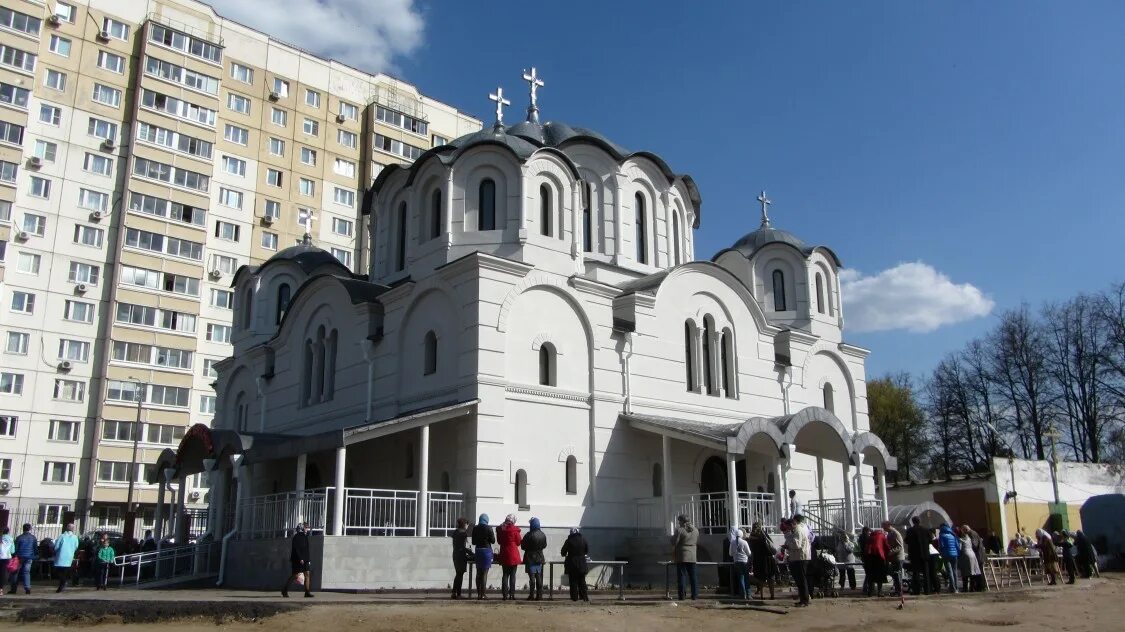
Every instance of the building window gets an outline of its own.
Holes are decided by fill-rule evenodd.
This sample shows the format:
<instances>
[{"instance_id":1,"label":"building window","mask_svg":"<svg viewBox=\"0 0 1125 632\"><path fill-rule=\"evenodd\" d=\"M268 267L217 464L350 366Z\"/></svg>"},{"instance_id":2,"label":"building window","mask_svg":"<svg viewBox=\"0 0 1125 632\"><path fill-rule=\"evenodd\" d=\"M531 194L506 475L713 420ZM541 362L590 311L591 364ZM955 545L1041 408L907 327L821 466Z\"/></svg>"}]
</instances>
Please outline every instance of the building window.
<instances>
[{"instance_id":1,"label":"building window","mask_svg":"<svg viewBox=\"0 0 1125 632\"><path fill-rule=\"evenodd\" d=\"M50 38L49 50L54 53L63 57L69 57L72 44L72 40L56 35L52 34Z\"/></svg>"},{"instance_id":2,"label":"building window","mask_svg":"<svg viewBox=\"0 0 1125 632\"><path fill-rule=\"evenodd\" d=\"M681 262L681 250L680 227L679 214L674 212L672 216L673 222L673 233L672 237L673 241L673 264L678 266Z\"/></svg>"},{"instance_id":3,"label":"building window","mask_svg":"<svg viewBox=\"0 0 1125 632\"><path fill-rule=\"evenodd\" d=\"M354 207L355 201L355 191L337 186L334 189L334 203L349 207Z\"/></svg>"},{"instance_id":4,"label":"building window","mask_svg":"<svg viewBox=\"0 0 1125 632\"><path fill-rule=\"evenodd\" d=\"M121 90L97 83L94 85L91 99L96 102L112 107L116 108L120 106L122 93Z\"/></svg>"},{"instance_id":5,"label":"building window","mask_svg":"<svg viewBox=\"0 0 1125 632\"><path fill-rule=\"evenodd\" d=\"M105 51L98 51L97 65L101 68L117 74L123 74L125 61L123 56L118 55Z\"/></svg>"},{"instance_id":6,"label":"building window","mask_svg":"<svg viewBox=\"0 0 1125 632\"><path fill-rule=\"evenodd\" d=\"M46 124L58 127L61 123L62 110L58 107L45 104L41 104L39 116L39 121Z\"/></svg>"},{"instance_id":7,"label":"building window","mask_svg":"<svg viewBox=\"0 0 1125 632\"><path fill-rule=\"evenodd\" d=\"M84 400L86 385L84 382L74 380L56 379L54 384L53 397L56 400L75 402L82 403Z\"/></svg>"},{"instance_id":8,"label":"building window","mask_svg":"<svg viewBox=\"0 0 1125 632\"><path fill-rule=\"evenodd\" d=\"M496 226L496 186L494 180L485 178L480 184L478 191L478 230L495 230Z\"/></svg>"},{"instance_id":9,"label":"building window","mask_svg":"<svg viewBox=\"0 0 1125 632\"><path fill-rule=\"evenodd\" d=\"M525 470L521 469L516 471L515 480L515 500L519 510L525 511L530 509L527 496L527 475Z\"/></svg>"},{"instance_id":10,"label":"building window","mask_svg":"<svg viewBox=\"0 0 1125 632\"><path fill-rule=\"evenodd\" d=\"M279 241L278 234L269 232L262 232L261 237L261 247L268 250L277 250Z\"/></svg>"},{"instance_id":11,"label":"building window","mask_svg":"<svg viewBox=\"0 0 1125 632\"><path fill-rule=\"evenodd\" d=\"M340 101L339 106L339 114L347 119L353 120L357 120L359 110L357 106L352 104Z\"/></svg>"},{"instance_id":12,"label":"building window","mask_svg":"<svg viewBox=\"0 0 1125 632\"><path fill-rule=\"evenodd\" d=\"M58 147L56 143L40 139L36 139L34 147L33 154L46 162L55 162L57 155L57 151Z\"/></svg>"},{"instance_id":13,"label":"building window","mask_svg":"<svg viewBox=\"0 0 1125 632\"><path fill-rule=\"evenodd\" d=\"M435 332L430 331L425 335L424 342L424 375L431 375L435 373L437 369L437 338Z\"/></svg>"},{"instance_id":14,"label":"building window","mask_svg":"<svg viewBox=\"0 0 1125 632\"><path fill-rule=\"evenodd\" d=\"M405 202L400 203L397 219L396 262L396 272L405 269L407 237L407 206Z\"/></svg>"},{"instance_id":15,"label":"building window","mask_svg":"<svg viewBox=\"0 0 1125 632\"><path fill-rule=\"evenodd\" d=\"M17 271L21 273L33 275L38 275L41 264L41 255L27 252L19 252L17 259Z\"/></svg>"},{"instance_id":16,"label":"building window","mask_svg":"<svg viewBox=\"0 0 1125 632\"><path fill-rule=\"evenodd\" d=\"M70 300L66 300L64 308L64 319L75 322L92 323L94 308L93 304L80 301Z\"/></svg>"},{"instance_id":17,"label":"building window","mask_svg":"<svg viewBox=\"0 0 1125 632\"><path fill-rule=\"evenodd\" d=\"M565 473L566 495L577 495L577 460L575 456L571 455L567 457L565 464Z\"/></svg>"},{"instance_id":18,"label":"building window","mask_svg":"<svg viewBox=\"0 0 1125 632\"><path fill-rule=\"evenodd\" d=\"M835 413L834 406L834 389L830 383L826 383L823 387L822 391L823 393L823 407L830 412Z\"/></svg>"},{"instance_id":19,"label":"building window","mask_svg":"<svg viewBox=\"0 0 1125 632\"><path fill-rule=\"evenodd\" d=\"M227 141L240 145L246 146L248 143L248 129L230 124L225 124L224 137ZM271 153L273 146L271 142Z\"/></svg>"},{"instance_id":20,"label":"building window","mask_svg":"<svg viewBox=\"0 0 1125 632\"><path fill-rule=\"evenodd\" d=\"M24 375L20 373L5 372L0 374L0 394L15 395L22 395L24 382Z\"/></svg>"},{"instance_id":21,"label":"building window","mask_svg":"<svg viewBox=\"0 0 1125 632\"><path fill-rule=\"evenodd\" d=\"M704 323L702 335L702 345L703 351L702 358L703 362L702 373L704 380L704 393L709 394L716 394L716 383L714 378L712 362L713 352L711 343L715 329L713 318L709 315L704 317Z\"/></svg>"},{"instance_id":22,"label":"building window","mask_svg":"<svg viewBox=\"0 0 1125 632\"><path fill-rule=\"evenodd\" d=\"M77 421L57 420L50 420L49 431L49 440L54 441L74 443L79 441L81 422Z\"/></svg>"},{"instance_id":23,"label":"building window","mask_svg":"<svg viewBox=\"0 0 1125 632\"><path fill-rule=\"evenodd\" d=\"M338 144L354 149L357 147L358 141L357 135L351 132L342 129L338 131Z\"/></svg>"},{"instance_id":24,"label":"building window","mask_svg":"<svg viewBox=\"0 0 1125 632\"><path fill-rule=\"evenodd\" d=\"M31 196L45 199L49 199L51 190L52 181L48 179L35 176L31 176L29 179L29 188L28 192Z\"/></svg>"},{"instance_id":25,"label":"building window","mask_svg":"<svg viewBox=\"0 0 1125 632\"><path fill-rule=\"evenodd\" d=\"M58 91L64 91L66 87L67 77L65 73L51 69L47 69L45 77L45 86Z\"/></svg>"},{"instance_id":26,"label":"building window","mask_svg":"<svg viewBox=\"0 0 1125 632\"><path fill-rule=\"evenodd\" d=\"M352 253L349 250L333 247L330 250L331 254L346 267L351 268Z\"/></svg>"},{"instance_id":27,"label":"building window","mask_svg":"<svg viewBox=\"0 0 1125 632\"><path fill-rule=\"evenodd\" d=\"M58 359L82 363L88 362L91 345L86 341L67 339L60 339L58 351Z\"/></svg>"},{"instance_id":28,"label":"building window","mask_svg":"<svg viewBox=\"0 0 1125 632\"><path fill-rule=\"evenodd\" d=\"M310 107L319 108L321 103L321 97L320 93L310 89L306 89L305 94L305 103Z\"/></svg>"},{"instance_id":29,"label":"building window","mask_svg":"<svg viewBox=\"0 0 1125 632\"><path fill-rule=\"evenodd\" d=\"M32 36L39 36L41 25L40 19L27 14L4 7L0 9L0 27L16 30Z\"/></svg>"},{"instance_id":30,"label":"building window","mask_svg":"<svg viewBox=\"0 0 1125 632\"><path fill-rule=\"evenodd\" d=\"M129 36L129 25L111 18L105 17L102 24L102 30L110 37L122 40L127 40Z\"/></svg>"},{"instance_id":31,"label":"building window","mask_svg":"<svg viewBox=\"0 0 1125 632\"><path fill-rule=\"evenodd\" d=\"M291 287L287 284L281 284L278 289L276 307L276 324L280 324L282 321L289 307L291 296Z\"/></svg>"},{"instance_id":32,"label":"building window","mask_svg":"<svg viewBox=\"0 0 1125 632\"><path fill-rule=\"evenodd\" d=\"M248 115L251 113L251 103L249 98L229 91L228 96L227 105L228 109L241 114Z\"/></svg>"},{"instance_id":33,"label":"building window","mask_svg":"<svg viewBox=\"0 0 1125 632\"><path fill-rule=\"evenodd\" d=\"M18 421L18 417L14 416L0 416L0 437L6 437L11 438L16 436L16 433Z\"/></svg>"},{"instance_id":34,"label":"building window","mask_svg":"<svg viewBox=\"0 0 1125 632\"><path fill-rule=\"evenodd\" d=\"M0 480L11 480L12 460L8 458L0 459Z\"/></svg>"},{"instance_id":35,"label":"building window","mask_svg":"<svg viewBox=\"0 0 1125 632\"><path fill-rule=\"evenodd\" d=\"M304 196L313 197L316 195L316 184L313 180L305 178L299 178L299 193Z\"/></svg>"},{"instance_id":36,"label":"building window","mask_svg":"<svg viewBox=\"0 0 1125 632\"><path fill-rule=\"evenodd\" d=\"M34 313L35 301L35 294L13 290L10 305L11 312L30 314Z\"/></svg>"},{"instance_id":37,"label":"building window","mask_svg":"<svg viewBox=\"0 0 1125 632\"><path fill-rule=\"evenodd\" d=\"M652 470L652 479L651 484L653 497L663 497L663 468L661 463L654 463Z\"/></svg>"},{"instance_id":38,"label":"building window","mask_svg":"<svg viewBox=\"0 0 1125 632\"><path fill-rule=\"evenodd\" d=\"M540 224L541 234L548 237L552 235L552 220L551 189L549 185L543 184L539 188L540 206Z\"/></svg>"},{"instance_id":39,"label":"building window","mask_svg":"<svg viewBox=\"0 0 1125 632\"><path fill-rule=\"evenodd\" d=\"M319 136L319 122L308 118L303 118L302 130L304 134L312 136Z\"/></svg>"},{"instance_id":40,"label":"building window","mask_svg":"<svg viewBox=\"0 0 1125 632\"><path fill-rule=\"evenodd\" d=\"M436 188L432 193L431 198L431 204L429 228L429 238L432 239L439 237L442 233L443 226L442 197L442 193L440 188Z\"/></svg>"},{"instance_id":41,"label":"building window","mask_svg":"<svg viewBox=\"0 0 1125 632\"><path fill-rule=\"evenodd\" d=\"M20 355L26 355L28 352L30 337L29 333L21 332L9 331L6 336L5 353Z\"/></svg>"},{"instance_id":42,"label":"building window","mask_svg":"<svg viewBox=\"0 0 1125 632\"><path fill-rule=\"evenodd\" d=\"M539 384L547 386L557 386L556 361L556 348L550 343L545 342L541 345L538 353L539 363Z\"/></svg>"},{"instance_id":43,"label":"building window","mask_svg":"<svg viewBox=\"0 0 1125 632\"><path fill-rule=\"evenodd\" d=\"M301 147L300 156L301 163L311 166L315 166L317 161L317 155L315 150L307 147Z\"/></svg>"},{"instance_id":44,"label":"building window","mask_svg":"<svg viewBox=\"0 0 1125 632\"><path fill-rule=\"evenodd\" d=\"M54 483L69 484L73 483L74 471L74 462L60 462L46 461L44 464L42 481L46 483Z\"/></svg>"},{"instance_id":45,"label":"building window","mask_svg":"<svg viewBox=\"0 0 1125 632\"><path fill-rule=\"evenodd\" d=\"M230 74L231 78L244 83L249 84L253 84L253 69L236 63L232 62L230 69Z\"/></svg>"},{"instance_id":46,"label":"building window","mask_svg":"<svg viewBox=\"0 0 1125 632\"><path fill-rule=\"evenodd\" d=\"M818 272L815 276L816 295L817 307L819 313L824 314L826 311L824 297L823 276Z\"/></svg>"},{"instance_id":47,"label":"building window","mask_svg":"<svg viewBox=\"0 0 1125 632\"><path fill-rule=\"evenodd\" d=\"M647 218L645 198L640 192L635 195L635 226L636 258L638 262L643 264L648 262L647 249Z\"/></svg>"},{"instance_id":48,"label":"building window","mask_svg":"<svg viewBox=\"0 0 1125 632\"><path fill-rule=\"evenodd\" d=\"M593 186L587 181L584 186L586 197L583 212L583 252L593 252L593 212L592 208L593 202L592 198L593 192Z\"/></svg>"},{"instance_id":49,"label":"building window","mask_svg":"<svg viewBox=\"0 0 1125 632\"><path fill-rule=\"evenodd\" d=\"M690 320L685 322L685 361L687 385L688 392L696 390L695 365L695 334L696 328Z\"/></svg>"},{"instance_id":50,"label":"building window","mask_svg":"<svg viewBox=\"0 0 1125 632\"><path fill-rule=\"evenodd\" d=\"M784 275L781 270L774 270L772 274L773 301L774 311L778 312L782 312L786 311L786 300Z\"/></svg>"},{"instance_id":51,"label":"building window","mask_svg":"<svg viewBox=\"0 0 1125 632\"><path fill-rule=\"evenodd\" d=\"M733 334L729 329L725 329L722 333L720 343L720 357L722 376L722 384L726 397L734 399L738 396L736 379L737 373L733 341Z\"/></svg>"}]
</instances>

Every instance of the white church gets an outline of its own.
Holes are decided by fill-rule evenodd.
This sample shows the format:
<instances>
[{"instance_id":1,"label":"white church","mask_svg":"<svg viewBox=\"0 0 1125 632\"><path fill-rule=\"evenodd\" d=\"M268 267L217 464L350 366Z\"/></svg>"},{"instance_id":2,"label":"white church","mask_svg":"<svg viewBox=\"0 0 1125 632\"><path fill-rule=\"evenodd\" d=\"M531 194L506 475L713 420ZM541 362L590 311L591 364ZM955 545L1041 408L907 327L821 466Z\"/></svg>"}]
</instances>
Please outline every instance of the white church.
<instances>
[{"instance_id":1,"label":"white church","mask_svg":"<svg viewBox=\"0 0 1125 632\"><path fill-rule=\"evenodd\" d=\"M702 218L702 198L691 176L677 174L655 153L628 151L594 130L539 120L536 89L544 84L532 71L526 121L503 123L504 93L496 91L496 124L428 151L411 165L384 169L365 198L372 256L366 274L356 274L307 240L235 275L234 356L218 364L218 407L213 429L197 426L157 466L174 479L209 471L213 537L222 540L227 584L272 586L284 578L290 530L298 520L311 523L319 588L444 587L451 580L448 533L458 517L517 515L521 524L540 517L555 553L569 527L581 526L597 560L629 560L635 568L669 558L665 538L676 514L688 513L706 534L761 522L772 531L789 512L788 492L793 491L817 530L851 529L876 523L887 514L884 473L896 463L868 425L864 366L867 350L844 343L839 257L828 247L809 245L772 225L763 193L760 224L709 259L696 260L692 235ZM700 559L720 559L718 536L704 542Z\"/></svg>"}]
</instances>

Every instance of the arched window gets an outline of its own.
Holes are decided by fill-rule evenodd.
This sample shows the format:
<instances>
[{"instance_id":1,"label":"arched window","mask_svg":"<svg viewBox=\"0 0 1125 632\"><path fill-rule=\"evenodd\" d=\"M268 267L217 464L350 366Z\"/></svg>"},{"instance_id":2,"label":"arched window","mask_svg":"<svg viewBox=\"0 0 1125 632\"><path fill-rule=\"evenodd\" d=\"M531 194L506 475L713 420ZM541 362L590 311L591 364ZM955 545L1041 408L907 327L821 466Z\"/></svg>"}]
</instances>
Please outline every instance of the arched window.
<instances>
[{"instance_id":1,"label":"arched window","mask_svg":"<svg viewBox=\"0 0 1125 632\"><path fill-rule=\"evenodd\" d=\"M663 497L663 468L661 463L654 463L652 470L652 497Z\"/></svg>"},{"instance_id":2,"label":"arched window","mask_svg":"<svg viewBox=\"0 0 1125 632\"><path fill-rule=\"evenodd\" d=\"M242 311L242 325L243 329L248 330L251 328L252 323L253 287L247 287L243 294L240 307Z\"/></svg>"},{"instance_id":3,"label":"arched window","mask_svg":"<svg viewBox=\"0 0 1125 632\"><path fill-rule=\"evenodd\" d=\"M276 317L276 324L280 324L284 317L290 304L291 296L291 287L287 284L281 284L278 289L277 294Z\"/></svg>"},{"instance_id":4,"label":"arched window","mask_svg":"<svg viewBox=\"0 0 1125 632\"><path fill-rule=\"evenodd\" d=\"M430 375L435 373L437 368L437 340L435 332L429 331L425 334L424 341L424 375Z\"/></svg>"},{"instance_id":5,"label":"arched window","mask_svg":"<svg viewBox=\"0 0 1125 632\"><path fill-rule=\"evenodd\" d=\"M585 186L586 198L583 213L583 252L593 252L593 213L592 209L593 203L592 197L593 193L592 185L586 181Z\"/></svg>"},{"instance_id":6,"label":"arched window","mask_svg":"<svg viewBox=\"0 0 1125 632\"><path fill-rule=\"evenodd\" d=\"M478 193L478 230L494 230L496 226L496 183L491 179L486 178L480 182Z\"/></svg>"},{"instance_id":7,"label":"arched window","mask_svg":"<svg viewBox=\"0 0 1125 632\"><path fill-rule=\"evenodd\" d=\"M575 456L571 455L567 457L565 465L566 494L571 495L577 494L577 461Z\"/></svg>"},{"instance_id":8,"label":"arched window","mask_svg":"<svg viewBox=\"0 0 1125 632\"><path fill-rule=\"evenodd\" d=\"M317 337L314 347L314 379L312 393L312 402L315 403L322 401L325 385L324 381L325 351L326 335L325 328L322 326L318 328Z\"/></svg>"},{"instance_id":9,"label":"arched window","mask_svg":"<svg viewBox=\"0 0 1125 632\"><path fill-rule=\"evenodd\" d=\"M815 276L815 283L817 307L819 313L824 314L826 311L824 296L824 287L822 274L818 272Z\"/></svg>"},{"instance_id":10,"label":"arched window","mask_svg":"<svg viewBox=\"0 0 1125 632\"><path fill-rule=\"evenodd\" d=\"M774 307L774 311L778 312L782 312L786 311L786 303L784 273L780 270L774 270L772 274L773 299Z\"/></svg>"},{"instance_id":11,"label":"arched window","mask_svg":"<svg viewBox=\"0 0 1125 632\"><path fill-rule=\"evenodd\" d=\"M636 258L639 263L648 263L647 250L647 216L644 195L638 192L635 196L635 228Z\"/></svg>"},{"instance_id":12,"label":"arched window","mask_svg":"<svg viewBox=\"0 0 1125 632\"><path fill-rule=\"evenodd\" d=\"M515 501L520 510L529 510L527 495L527 475L525 470L521 469L516 471L514 488L515 496Z\"/></svg>"},{"instance_id":13,"label":"arched window","mask_svg":"<svg viewBox=\"0 0 1125 632\"><path fill-rule=\"evenodd\" d=\"M550 343L544 343L540 346L539 353L539 385L557 386L556 361L556 351L554 346Z\"/></svg>"},{"instance_id":14,"label":"arched window","mask_svg":"<svg viewBox=\"0 0 1125 632\"><path fill-rule=\"evenodd\" d=\"M405 447L404 458L404 477L408 479L414 478L415 474L415 467L414 463L415 455L414 443L408 442Z\"/></svg>"},{"instance_id":15,"label":"arched window","mask_svg":"<svg viewBox=\"0 0 1125 632\"><path fill-rule=\"evenodd\" d=\"M722 385L725 393L728 398L737 398L736 371L733 343L733 335L729 329L725 329L722 334L721 338L720 357L722 377Z\"/></svg>"},{"instance_id":16,"label":"arched window","mask_svg":"<svg viewBox=\"0 0 1125 632\"><path fill-rule=\"evenodd\" d=\"M446 492L451 492L451 482L450 475L448 471L443 471L441 475L440 482L440 487L441 491Z\"/></svg>"},{"instance_id":17,"label":"arched window","mask_svg":"<svg viewBox=\"0 0 1125 632\"><path fill-rule=\"evenodd\" d=\"M314 362L314 344L312 340L306 339L304 347L304 356L302 382L301 401L303 405L309 405L312 401L312 389Z\"/></svg>"},{"instance_id":18,"label":"arched window","mask_svg":"<svg viewBox=\"0 0 1125 632\"><path fill-rule=\"evenodd\" d=\"M680 265L681 261L680 221L678 213L673 212L672 216L673 222L673 237L673 265Z\"/></svg>"},{"instance_id":19,"label":"arched window","mask_svg":"<svg viewBox=\"0 0 1125 632\"><path fill-rule=\"evenodd\" d=\"M823 387L823 407L830 412L834 413L834 389L830 383L826 383Z\"/></svg>"},{"instance_id":20,"label":"arched window","mask_svg":"<svg viewBox=\"0 0 1125 632\"><path fill-rule=\"evenodd\" d=\"M337 330L333 329L326 339L325 346L325 361L324 392L322 396L322 401L333 399L337 359L337 341L338 337Z\"/></svg>"},{"instance_id":21,"label":"arched window","mask_svg":"<svg viewBox=\"0 0 1125 632\"><path fill-rule=\"evenodd\" d=\"M407 237L407 206L405 202L400 203L397 221L397 234L396 249L395 253L396 257L396 271L400 271L405 268Z\"/></svg>"},{"instance_id":22,"label":"arched window","mask_svg":"<svg viewBox=\"0 0 1125 632\"><path fill-rule=\"evenodd\" d=\"M713 337L714 327L714 322L711 315L704 316L704 325L702 337L703 357L703 364L702 371L704 379L704 392L707 394L715 394L715 376L713 375L712 354L711 342Z\"/></svg>"},{"instance_id":23,"label":"arched window","mask_svg":"<svg viewBox=\"0 0 1125 632\"><path fill-rule=\"evenodd\" d=\"M540 226L541 234L545 236L552 236L552 221L553 217L551 199L551 187L546 184L542 184L539 189L540 205Z\"/></svg>"},{"instance_id":24,"label":"arched window","mask_svg":"<svg viewBox=\"0 0 1125 632\"><path fill-rule=\"evenodd\" d=\"M685 322L685 359L687 386L688 391L695 391L697 382L695 372L695 336L696 328L690 320Z\"/></svg>"},{"instance_id":25,"label":"arched window","mask_svg":"<svg viewBox=\"0 0 1125 632\"><path fill-rule=\"evenodd\" d=\"M443 228L442 192L440 188L435 188L431 196L431 203L429 229L429 238L434 239L441 235Z\"/></svg>"}]
</instances>

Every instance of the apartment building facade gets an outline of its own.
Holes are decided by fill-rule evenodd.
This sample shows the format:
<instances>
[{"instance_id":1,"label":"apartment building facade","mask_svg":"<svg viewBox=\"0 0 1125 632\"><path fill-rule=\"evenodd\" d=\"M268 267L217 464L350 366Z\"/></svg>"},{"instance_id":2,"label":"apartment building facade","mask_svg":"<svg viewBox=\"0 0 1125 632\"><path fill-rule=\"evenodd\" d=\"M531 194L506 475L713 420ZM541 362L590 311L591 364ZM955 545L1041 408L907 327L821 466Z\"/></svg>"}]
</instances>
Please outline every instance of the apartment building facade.
<instances>
[{"instance_id":1,"label":"apartment building facade","mask_svg":"<svg viewBox=\"0 0 1125 632\"><path fill-rule=\"evenodd\" d=\"M187 0L156 0L149 2L0 0L0 336L0 506L51 525L69 511L93 518L86 526L119 527L129 499L129 479L135 477L133 497L143 524L151 524L157 492L154 473L142 471L164 448L175 447L190 425L210 422L215 410L213 364L231 354L232 278L239 265L259 263L308 235L355 272L363 270L361 195L384 165L410 161L434 145L481 128L480 121L424 96L413 86L383 74L370 74L307 52L219 16L207 5ZM193 480L183 492L188 506L207 502L206 481Z\"/></svg>"}]
</instances>

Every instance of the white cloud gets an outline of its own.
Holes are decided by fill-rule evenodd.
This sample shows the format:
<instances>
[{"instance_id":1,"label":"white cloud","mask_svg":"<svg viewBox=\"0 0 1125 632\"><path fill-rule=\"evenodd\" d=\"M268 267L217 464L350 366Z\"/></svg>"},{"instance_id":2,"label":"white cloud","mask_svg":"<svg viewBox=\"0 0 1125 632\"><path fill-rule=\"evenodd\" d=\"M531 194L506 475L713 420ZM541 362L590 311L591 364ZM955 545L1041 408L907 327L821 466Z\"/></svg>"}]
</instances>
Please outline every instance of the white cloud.
<instances>
[{"instance_id":1,"label":"white cloud","mask_svg":"<svg viewBox=\"0 0 1125 632\"><path fill-rule=\"evenodd\" d=\"M421 13L413 5L413 0L209 0L219 14L263 32L288 43L324 56L333 58L368 72L392 71L395 66L395 59L412 53L422 44L424 23Z\"/></svg>"},{"instance_id":2,"label":"white cloud","mask_svg":"<svg viewBox=\"0 0 1125 632\"><path fill-rule=\"evenodd\" d=\"M851 332L870 332L902 329L913 332L930 332L942 326L961 322L989 314L995 303L970 283L956 284L947 276L924 262L902 263L871 276L865 276L856 270L844 269L840 274L845 310L845 326Z\"/></svg>"}]
</instances>

